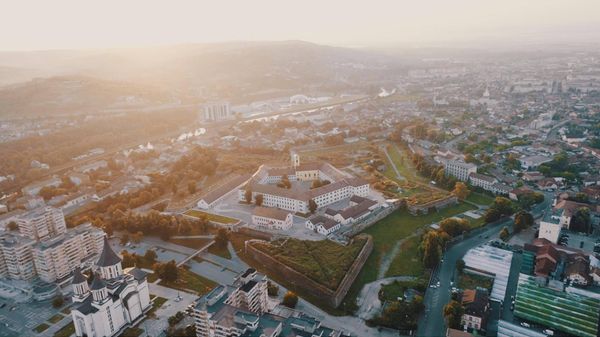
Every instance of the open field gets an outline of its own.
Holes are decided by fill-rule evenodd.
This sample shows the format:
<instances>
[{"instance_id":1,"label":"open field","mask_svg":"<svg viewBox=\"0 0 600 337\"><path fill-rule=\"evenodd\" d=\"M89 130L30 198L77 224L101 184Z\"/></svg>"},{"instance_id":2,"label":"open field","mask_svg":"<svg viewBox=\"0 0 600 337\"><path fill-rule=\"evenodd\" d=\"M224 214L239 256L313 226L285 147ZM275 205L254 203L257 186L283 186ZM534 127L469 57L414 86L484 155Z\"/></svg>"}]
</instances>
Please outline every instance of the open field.
<instances>
[{"instance_id":1,"label":"open field","mask_svg":"<svg viewBox=\"0 0 600 337\"><path fill-rule=\"evenodd\" d=\"M473 192L471 192L466 199L466 200L482 206L488 206L494 201L494 197L489 196L484 194Z\"/></svg>"},{"instance_id":2,"label":"open field","mask_svg":"<svg viewBox=\"0 0 600 337\"><path fill-rule=\"evenodd\" d=\"M328 240L318 241L305 241L294 239L278 240L272 243L255 243L254 247L268 254L272 257L289 267L305 275L316 282L325 286L332 290L336 289L365 243L367 239L355 239L353 243L348 246L343 246Z\"/></svg>"},{"instance_id":3,"label":"open field","mask_svg":"<svg viewBox=\"0 0 600 337\"><path fill-rule=\"evenodd\" d=\"M234 224L238 222L238 220L236 219L220 215L206 212L198 210L193 209L185 212L184 215L186 215L192 217L201 218L205 218L211 221L217 222L225 224Z\"/></svg>"},{"instance_id":4,"label":"open field","mask_svg":"<svg viewBox=\"0 0 600 337\"><path fill-rule=\"evenodd\" d=\"M418 248L420 241L420 236L415 236L403 242L400 248L400 252L394 257L390 266L386 273L386 277L391 276L396 276L400 275L420 277L424 274L424 267L418 252Z\"/></svg>"},{"instance_id":5,"label":"open field","mask_svg":"<svg viewBox=\"0 0 600 337\"><path fill-rule=\"evenodd\" d=\"M376 153L376 147L372 143L365 141L361 141L355 143L304 149L299 149L298 152L304 161L312 161L321 160L326 161L339 168L340 168L354 164L359 164L368 157L367 153Z\"/></svg>"},{"instance_id":6,"label":"open field","mask_svg":"<svg viewBox=\"0 0 600 337\"><path fill-rule=\"evenodd\" d=\"M377 279L381 259L387 254L397 241L401 240L409 236L419 229L424 228L432 223L445 219L475 208L472 206L464 203L460 203L454 206L446 208L438 212L420 216L414 216L408 213L408 211L398 210L378 222L364 232L373 236L374 244L374 248L365 265L352 286L344 302L346 310L353 310L355 306L354 302L358 294L364 285ZM392 275L389 270L400 273L404 272L413 273L419 268L415 264L407 267L403 267L404 261L391 257L394 259L387 274ZM403 253L402 251L398 254L405 254L407 256L414 253Z\"/></svg>"},{"instance_id":7,"label":"open field","mask_svg":"<svg viewBox=\"0 0 600 337\"><path fill-rule=\"evenodd\" d=\"M163 280L158 284L163 286L184 291L192 291L197 292L199 296L203 295L207 293L216 286L216 283L190 271L184 268L179 268L179 279L174 282L168 282Z\"/></svg>"}]
</instances>

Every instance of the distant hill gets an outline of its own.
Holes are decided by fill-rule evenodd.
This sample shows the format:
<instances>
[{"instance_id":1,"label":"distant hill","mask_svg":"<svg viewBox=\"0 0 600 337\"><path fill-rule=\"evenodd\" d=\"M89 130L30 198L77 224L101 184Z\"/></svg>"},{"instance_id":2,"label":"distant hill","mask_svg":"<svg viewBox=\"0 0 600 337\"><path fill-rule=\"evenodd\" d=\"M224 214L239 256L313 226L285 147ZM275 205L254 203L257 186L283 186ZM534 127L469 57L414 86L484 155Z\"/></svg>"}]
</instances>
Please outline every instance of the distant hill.
<instances>
[{"instance_id":1,"label":"distant hill","mask_svg":"<svg viewBox=\"0 0 600 337\"><path fill-rule=\"evenodd\" d=\"M197 104L213 98L226 99L234 104L259 100L280 95L336 93L348 92L355 89L362 93L372 80L375 92L379 89L380 83L396 69L395 58L391 56L357 49L333 47L298 41L283 41L279 42L239 42L208 44L198 44L126 49L36 51L20 52L0 52L0 118L82 113L97 113L120 106L178 102L186 104Z\"/></svg>"},{"instance_id":2,"label":"distant hill","mask_svg":"<svg viewBox=\"0 0 600 337\"><path fill-rule=\"evenodd\" d=\"M0 118L7 118L81 114L91 114L100 113L110 109L120 109L164 103L168 101L168 94L161 90L142 85L123 82L103 80L95 78L80 76L63 76L37 79L0 88Z\"/></svg>"}]
</instances>

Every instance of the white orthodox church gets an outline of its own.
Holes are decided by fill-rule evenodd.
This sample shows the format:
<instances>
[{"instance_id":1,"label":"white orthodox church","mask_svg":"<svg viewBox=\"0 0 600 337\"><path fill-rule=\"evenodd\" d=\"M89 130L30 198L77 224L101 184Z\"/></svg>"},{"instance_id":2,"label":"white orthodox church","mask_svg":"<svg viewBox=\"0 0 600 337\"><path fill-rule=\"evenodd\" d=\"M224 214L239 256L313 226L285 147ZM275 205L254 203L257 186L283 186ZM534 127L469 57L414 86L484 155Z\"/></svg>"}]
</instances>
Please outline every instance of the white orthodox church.
<instances>
[{"instance_id":1,"label":"white orthodox church","mask_svg":"<svg viewBox=\"0 0 600 337\"><path fill-rule=\"evenodd\" d=\"M103 250L95 266L93 279L90 285L88 280L77 267L75 271L72 283L74 308L71 312L77 336L98 337L111 337L120 334L124 329L137 323L151 307L148 285L145 272L135 267L123 270L120 257L112 250L106 238L105 238Z\"/></svg>"}]
</instances>

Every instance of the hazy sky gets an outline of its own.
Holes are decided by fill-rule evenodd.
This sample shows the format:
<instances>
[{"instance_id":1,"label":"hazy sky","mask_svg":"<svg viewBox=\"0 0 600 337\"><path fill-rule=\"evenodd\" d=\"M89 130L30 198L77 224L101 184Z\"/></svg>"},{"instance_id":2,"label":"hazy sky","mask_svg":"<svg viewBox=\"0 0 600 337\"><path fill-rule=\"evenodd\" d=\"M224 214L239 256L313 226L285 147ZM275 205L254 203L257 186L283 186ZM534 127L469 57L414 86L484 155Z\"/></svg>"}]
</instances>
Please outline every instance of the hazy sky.
<instances>
[{"instance_id":1,"label":"hazy sky","mask_svg":"<svg viewBox=\"0 0 600 337\"><path fill-rule=\"evenodd\" d=\"M518 42L540 41L544 42L591 39L600 37L600 0L363 0L300 0L296 1L276 0L219 0L207 1L99 0L95 1L77 0L0 0L0 50L115 47L240 40L281 40L296 39L335 45L371 45L400 44L423 45L442 42L446 43L514 40Z\"/></svg>"}]
</instances>

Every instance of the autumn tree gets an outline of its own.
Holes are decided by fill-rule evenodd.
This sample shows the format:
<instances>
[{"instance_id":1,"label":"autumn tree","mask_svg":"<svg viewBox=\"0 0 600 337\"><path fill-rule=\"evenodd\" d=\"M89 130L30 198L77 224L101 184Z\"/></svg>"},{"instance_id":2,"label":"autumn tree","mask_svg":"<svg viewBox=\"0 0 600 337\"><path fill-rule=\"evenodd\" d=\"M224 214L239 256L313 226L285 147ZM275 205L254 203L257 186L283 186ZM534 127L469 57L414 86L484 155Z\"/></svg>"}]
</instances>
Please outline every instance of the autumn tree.
<instances>
[{"instance_id":1,"label":"autumn tree","mask_svg":"<svg viewBox=\"0 0 600 337\"><path fill-rule=\"evenodd\" d=\"M14 221L12 221L8 223L7 228L10 231L16 231L18 228L18 226L16 222Z\"/></svg>"},{"instance_id":2,"label":"autumn tree","mask_svg":"<svg viewBox=\"0 0 600 337\"><path fill-rule=\"evenodd\" d=\"M499 235L500 239L505 242L508 241L510 234L508 228L509 227L504 226L500 232Z\"/></svg>"},{"instance_id":3,"label":"autumn tree","mask_svg":"<svg viewBox=\"0 0 600 337\"><path fill-rule=\"evenodd\" d=\"M153 265L156 262L157 256L156 252L152 249L147 249L144 255L144 259L146 260L149 265Z\"/></svg>"},{"instance_id":4,"label":"autumn tree","mask_svg":"<svg viewBox=\"0 0 600 337\"><path fill-rule=\"evenodd\" d=\"M255 205L258 206L262 206L264 197L263 196L262 194L257 194L255 198Z\"/></svg>"},{"instance_id":5,"label":"autumn tree","mask_svg":"<svg viewBox=\"0 0 600 337\"><path fill-rule=\"evenodd\" d=\"M455 329L460 329L462 315L464 314L464 309L458 301L453 300L445 305L443 310L444 316L448 323L448 327Z\"/></svg>"},{"instance_id":6,"label":"autumn tree","mask_svg":"<svg viewBox=\"0 0 600 337\"><path fill-rule=\"evenodd\" d=\"M452 192L458 199L463 200L467 198L470 193L470 191L465 183L461 182L456 182L454 188Z\"/></svg>"},{"instance_id":7,"label":"autumn tree","mask_svg":"<svg viewBox=\"0 0 600 337\"><path fill-rule=\"evenodd\" d=\"M168 282L172 282L176 281L179 277L179 271L175 261L172 260L166 263L160 263L158 262L153 265L153 270L159 277L161 279Z\"/></svg>"},{"instance_id":8,"label":"autumn tree","mask_svg":"<svg viewBox=\"0 0 600 337\"><path fill-rule=\"evenodd\" d=\"M228 242L228 234L226 229L224 228L219 228L219 229L216 236L215 237L215 245L219 247L226 247Z\"/></svg>"},{"instance_id":9,"label":"autumn tree","mask_svg":"<svg viewBox=\"0 0 600 337\"><path fill-rule=\"evenodd\" d=\"M245 198L246 203L250 204L252 201L252 191L248 189L245 192L244 196Z\"/></svg>"},{"instance_id":10,"label":"autumn tree","mask_svg":"<svg viewBox=\"0 0 600 337\"><path fill-rule=\"evenodd\" d=\"M532 214L528 212L524 211L519 211L515 216L514 224L513 228L515 232L520 232L520 231L528 228L533 225L534 221L534 218Z\"/></svg>"},{"instance_id":11,"label":"autumn tree","mask_svg":"<svg viewBox=\"0 0 600 337\"><path fill-rule=\"evenodd\" d=\"M469 224L468 220L454 217L450 218L443 219L439 224L440 230L446 233L451 237L455 237L461 234L469 229Z\"/></svg>"},{"instance_id":12,"label":"autumn tree","mask_svg":"<svg viewBox=\"0 0 600 337\"><path fill-rule=\"evenodd\" d=\"M290 308L295 308L297 304L298 300L298 296L293 292L291 291L287 291L283 299L282 304Z\"/></svg>"}]
</instances>

